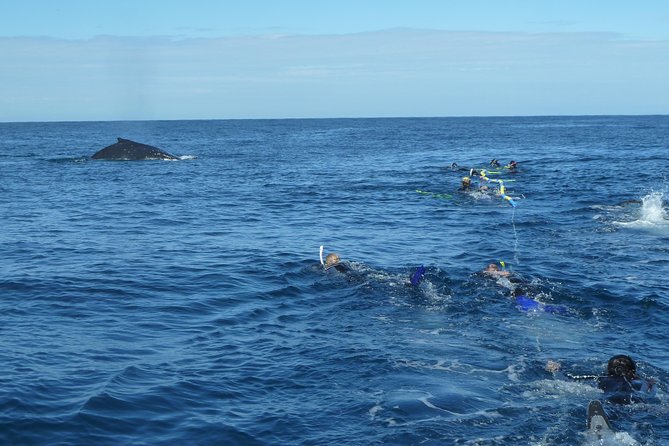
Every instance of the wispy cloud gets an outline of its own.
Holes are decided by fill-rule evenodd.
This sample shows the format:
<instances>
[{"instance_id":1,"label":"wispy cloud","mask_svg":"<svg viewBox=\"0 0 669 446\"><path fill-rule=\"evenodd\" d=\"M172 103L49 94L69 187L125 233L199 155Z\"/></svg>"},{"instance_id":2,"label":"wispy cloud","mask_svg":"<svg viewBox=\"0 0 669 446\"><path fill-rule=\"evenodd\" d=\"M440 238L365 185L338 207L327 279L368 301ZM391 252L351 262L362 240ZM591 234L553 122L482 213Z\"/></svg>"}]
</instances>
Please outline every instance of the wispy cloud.
<instances>
[{"instance_id":1,"label":"wispy cloud","mask_svg":"<svg viewBox=\"0 0 669 446\"><path fill-rule=\"evenodd\" d=\"M421 115L586 113L667 112L666 100L660 101L654 91L666 95L664 81L669 73L669 41L631 41L609 33L554 33L550 34L451 32L434 30L395 29L377 32L322 36L276 35L202 39L96 37L88 40L63 40L44 38L0 38L3 67L0 78L0 120L27 119L58 119L59 114L83 119L304 116ZM43 110L45 98L60 105L59 109Z\"/></svg>"}]
</instances>

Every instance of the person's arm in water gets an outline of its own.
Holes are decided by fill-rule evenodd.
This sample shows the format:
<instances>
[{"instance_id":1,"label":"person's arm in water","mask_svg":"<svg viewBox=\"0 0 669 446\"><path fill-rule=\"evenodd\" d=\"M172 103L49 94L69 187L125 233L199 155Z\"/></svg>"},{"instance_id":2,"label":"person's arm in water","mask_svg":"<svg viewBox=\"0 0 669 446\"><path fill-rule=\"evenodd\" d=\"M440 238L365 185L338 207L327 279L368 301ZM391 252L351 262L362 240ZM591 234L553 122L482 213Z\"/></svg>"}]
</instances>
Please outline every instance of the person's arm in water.
<instances>
[{"instance_id":1,"label":"person's arm in water","mask_svg":"<svg viewBox=\"0 0 669 446\"><path fill-rule=\"evenodd\" d=\"M581 375L577 375L567 372L562 372L562 364L556 361L548 360L545 366L545 370L551 373L555 376L559 375L574 381L590 381L595 382L601 377L598 375L589 375L585 374Z\"/></svg>"},{"instance_id":2,"label":"person's arm in water","mask_svg":"<svg viewBox=\"0 0 669 446\"><path fill-rule=\"evenodd\" d=\"M656 381L652 379L646 378L637 377L636 379L632 380L632 386L635 391L645 393L651 396L655 396L657 391Z\"/></svg>"}]
</instances>

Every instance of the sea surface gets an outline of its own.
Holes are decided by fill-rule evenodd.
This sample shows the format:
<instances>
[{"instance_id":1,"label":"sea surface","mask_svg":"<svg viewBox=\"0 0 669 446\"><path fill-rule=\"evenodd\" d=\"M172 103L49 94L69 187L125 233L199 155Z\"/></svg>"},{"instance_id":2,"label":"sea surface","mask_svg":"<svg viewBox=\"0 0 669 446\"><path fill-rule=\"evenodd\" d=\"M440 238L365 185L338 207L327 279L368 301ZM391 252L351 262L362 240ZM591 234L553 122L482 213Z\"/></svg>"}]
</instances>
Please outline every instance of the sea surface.
<instances>
[{"instance_id":1,"label":"sea surface","mask_svg":"<svg viewBox=\"0 0 669 446\"><path fill-rule=\"evenodd\" d=\"M655 400L628 406L604 405L617 432L611 445L669 445L669 116L168 121L131 122L0 123L0 445L601 445L585 435L587 403L605 396L592 384L545 371L547 360L560 361L563 372L603 374L609 356L623 352L637 360L639 373L659 382ZM153 145L180 157L178 161L91 161L91 154L116 142L117 136ZM491 158L518 162L517 172L495 168L487 177L502 181L516 206L491 192L459 192L460 180L473 168L486 168ZM521 311L510 297L512 284L480 273L490 263L502 264L541 303L567 308L565 312ZM350 271L323 270L319 247L339 254ZM409 286L409 277L420 264L427 270L419 286Z\"/></svg>"}]
</instances>

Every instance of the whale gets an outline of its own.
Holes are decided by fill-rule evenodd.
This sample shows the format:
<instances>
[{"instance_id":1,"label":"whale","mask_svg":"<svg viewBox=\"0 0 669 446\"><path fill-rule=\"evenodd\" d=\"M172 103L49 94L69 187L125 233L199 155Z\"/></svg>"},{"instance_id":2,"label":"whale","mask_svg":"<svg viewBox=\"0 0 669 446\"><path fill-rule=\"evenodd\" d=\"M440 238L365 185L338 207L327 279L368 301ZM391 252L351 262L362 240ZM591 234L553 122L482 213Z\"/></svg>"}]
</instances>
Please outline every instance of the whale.
<instances>
[{"instance_id":1,"label":"whale","mask_svg":"<svg viewBox=\"0 0 669 446\"><path fill-rule=\"evenodd\" d=\"M92 159L109 160L178 160L179 158L164 151L156 147L121 138L118 138L116 143L106 147L92 155Z\"/></svg>"}]
</instances>

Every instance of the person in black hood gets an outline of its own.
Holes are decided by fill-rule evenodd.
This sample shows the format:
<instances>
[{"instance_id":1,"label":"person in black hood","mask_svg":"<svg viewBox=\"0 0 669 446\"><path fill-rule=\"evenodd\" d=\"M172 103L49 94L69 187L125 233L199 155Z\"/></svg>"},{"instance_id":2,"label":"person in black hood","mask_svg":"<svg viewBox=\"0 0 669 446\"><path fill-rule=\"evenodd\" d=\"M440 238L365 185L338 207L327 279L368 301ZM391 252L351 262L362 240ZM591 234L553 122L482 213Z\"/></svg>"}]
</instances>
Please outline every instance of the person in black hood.
<instances>
[{"instance_id":1,"label":"person in black hood","mask_svg":"<svg viewBox=\"0 0 669 446\"><path fill-rule=\"evenodd\" d=\"M656 392L656 383L654 380L642 377L637 374L637 367L635 362L629 355L619 354L610 358L608 362L606 375L602 376L596 375L574 375L567 373L565 374L568 378L579 381L591 380L597 383L598 388L604 391L608 401L615 404L627 404L645 402L650 398L654 397ZM559 371L561 367L559 363L549 361L546 366L546 370L555 373Z\"/></svg>"}]
</instances>

